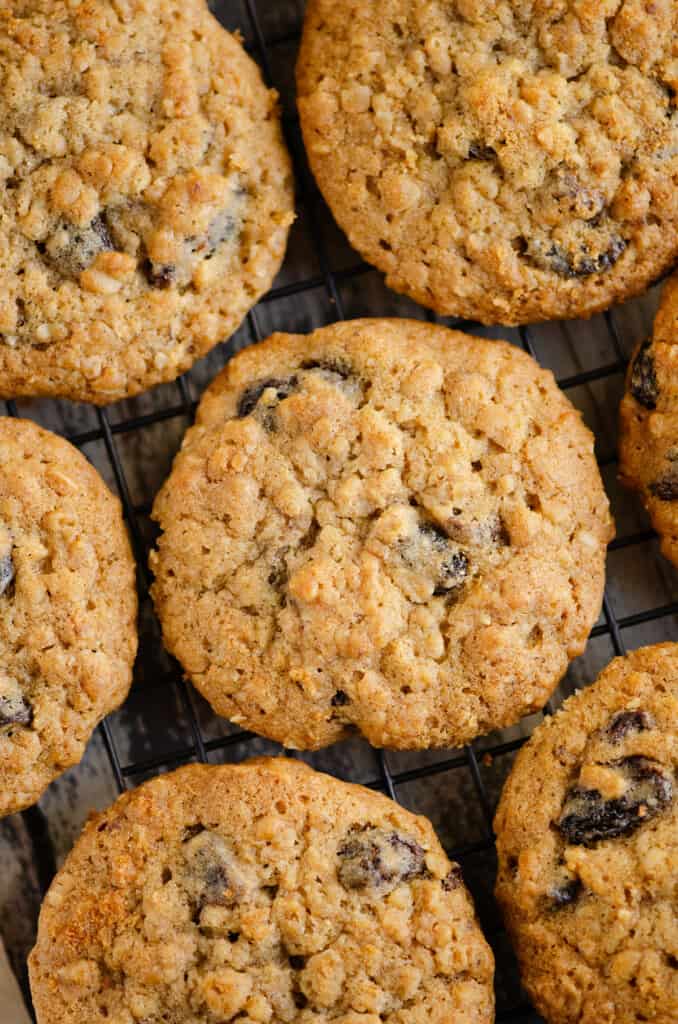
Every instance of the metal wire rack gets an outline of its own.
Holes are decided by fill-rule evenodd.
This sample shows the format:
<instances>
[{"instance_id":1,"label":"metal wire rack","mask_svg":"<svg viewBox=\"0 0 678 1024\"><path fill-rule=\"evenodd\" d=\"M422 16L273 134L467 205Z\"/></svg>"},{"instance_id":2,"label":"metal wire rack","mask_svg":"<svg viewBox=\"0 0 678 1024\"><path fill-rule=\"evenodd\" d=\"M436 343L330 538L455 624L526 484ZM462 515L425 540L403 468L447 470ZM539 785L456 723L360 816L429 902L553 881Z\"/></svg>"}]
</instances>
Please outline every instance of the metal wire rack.
<instances>
[{"instance_id":1,"label":"metal wire rack","mask_svg":"<svg viewBox=\"0 0 678 1024\"><path fill-rule=\"evenodd\" d=\"M88 429L65 430L69 440L90 454L93 445L104 451L105 471L121 497L137 560L142 622L141 668L132 693L141 720L159 700L169 704L182 723L181 738L168 744L146 727L140 756L129 756L113 715L98 727L115 784L120 792L147 777L191 761L234 761L262 751L282 753L281 749L216 719L183 681L179 668L162 653L148 593L148 552L153 542L149 500L136 501L123 448L130 438L147 435L150 449L158 442L167 448L166 429L177 426L170 442L176 447L183 428L193 417L200 387L240 346L261 340L271 329L299 328L298 314L312 298L320 310L304 328L354 315L357 293L379 297L357 308L362 315L384 314L382 296L389 310L439 320L385 291L378 276L342 244L306 166L289 86L301 24L301 0L280 5L274 0L215 0L210 7L229 29L239 29L269 83L277 87L285 102L284 124L297 178L299 223L282 280L249 315L239 333L207 360L208 371L198 370L148 396L103 410L88 410ZM434 821L451 856L460 861L497 959L498 1021L535 1022L539 1020L520 991L515 965L491 893L494 859L492 820L497 794L515 753L540 716L535 716L521 728L480 740L461 751L396 756L353 740L335 762L331 753L303 757L316 766L359 781L431 816L429 789L436 794ZM631 525L610 546L610 569L601 618L592 631L590 649L600 640L594 669L591 659L570 673L570 685L588 682L610 657L652 639L676 637L678 607L676 577L657 552L656 538L630 496L620 499L625 512L618 519ZM642 314L632 310L621 317L617 310L584 327L583 349L559 376L559 384L610 437L598 460L609 489L614 489L614 429L608 423L615 416L630 344L637 339ZM552 366L560 338L544 337L541 328L488 332L475 323L439 321L464 330L511 338L541 362ZM23 813L33 843L40 886L44 891L55 871L55 859L45 816L38 806ZM459 814L473 818L475 828L458 843L448 819ZM643 557L645 579L637 591L637 605L627 592L637 578L638 553ZM48 403L22 404L21 413L41 420ZM8 414L19 415L16 402L7 402ZM465 781L452 801L459 772ZM164 423L161 440L152 429Z\"/></svg>"}]
</instances>

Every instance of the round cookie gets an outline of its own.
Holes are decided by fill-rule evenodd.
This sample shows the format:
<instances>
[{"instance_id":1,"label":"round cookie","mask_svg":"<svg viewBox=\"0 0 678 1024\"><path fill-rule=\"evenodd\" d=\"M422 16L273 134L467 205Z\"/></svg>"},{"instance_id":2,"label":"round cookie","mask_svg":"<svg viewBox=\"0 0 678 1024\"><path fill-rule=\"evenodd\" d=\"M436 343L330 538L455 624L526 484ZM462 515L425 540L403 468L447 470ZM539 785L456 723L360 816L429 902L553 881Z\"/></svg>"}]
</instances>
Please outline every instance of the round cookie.
<instances>
[{"instance_id":1,"label":"round cookie","mask_svg":"<svg viewBox=\"0 0 678 1024\"><path fill-rule=\"evenodd\" d=\"M366 320L333 325L306 336L277 335L238 354L210 386L152 513L163 530L151 563L157 578L152 591L167 646L219 714L293 748L318 748L359 729L376 747L417 748L457 745L543 706L571 659L582 651L601 604L606 545L613 532L607 502L593 455L593 437L549 374L513 345L471 337L418 321Z\"/></svg>"},{"instance_id":2,"label":"round cookie","mask_svg":"<svg viewBox=\"0 0 678 1024\"><path fill-rule=\"evenodd\" d=\"M11 0L0 14L0 395L55 395L104 404L177 377L215 344L229 336L269 286L282 260L293 209L291 170L280 129L275 94L265 89L258 69L235 37L219 27L203 0Z\"/></svg>"},{"instance_id":3,"label":"round cookie","mask_svg":"<svg viewBox=\"0 0 678 1024\"><path fill-rule=\"evenodd\" d=\"M620 409L619 472L622 483L639 492L661 539L662 552L678 566L678 415L678 365L676 361L678 350L678 274L666 283L654 325L652 338L641 343L632 357L627 375L626 390Z\"/></svg>"},{"instance_id":4,"label":"round cookie","mask_svg":"<svg viewBox=\"0 0 678 1024\"><path fill-rule=\"evenodd\" d=\"M0 421L0 817L36 802L48 784L68 767L79 762L94 727L104 715L121 704L129 690L137 645L135 568L118 501L83 455L64 440L29 421L2 417Z\"/></svg>"},{"instance_id":5,"label":"round cookie","mask_svg":"<svg viewBox=\"0 0 678 1024\"><path fill-rule=\"evenodd\" d=\"M678 1010L678 644L660 644L612 661L593 685L568 700L561 711L541 724L518 756L503 793L495 823L499 864L497 894L518 954L523 981L537 1008L551 1024L676 1024Z\"/></svg>"},{"instance_id":6,"label":"round cookie","mask_svg":"<svg viewBox=\"0 0 678 1024\"><path fill-rule=\"evenodd\" d=\"M406 811L379 794L335 780L293 760L273 759L226 766L193 765L160 777L125 795L107 812L91 820L46 897L40 917L37 942L30 959L31 987L39 1024L82 1024L105 1019L113 1024L170 1021L195 1024L240 1019L245 1024L270 1021L352 1024L450 1024L489 1024L493 1019L493 957L481 934L458 867L449 863L429 822Z\"/></svg>"},{"instance_id":7,"label":"round cookie","mask_svg":"<svg viewBox=\"0 0 678 1024\"><path fill-rule=\"evenodd\" d=\"M678 8L674 0L610 0L587 4L577 0L430 0L309 0L297 75L301 124L311 166L329 206L354 248L386 274L388 285L443 314L505 324L590 315L645 289L678 258L678 131L676 51Z\"/></svg>"}]
</instances>

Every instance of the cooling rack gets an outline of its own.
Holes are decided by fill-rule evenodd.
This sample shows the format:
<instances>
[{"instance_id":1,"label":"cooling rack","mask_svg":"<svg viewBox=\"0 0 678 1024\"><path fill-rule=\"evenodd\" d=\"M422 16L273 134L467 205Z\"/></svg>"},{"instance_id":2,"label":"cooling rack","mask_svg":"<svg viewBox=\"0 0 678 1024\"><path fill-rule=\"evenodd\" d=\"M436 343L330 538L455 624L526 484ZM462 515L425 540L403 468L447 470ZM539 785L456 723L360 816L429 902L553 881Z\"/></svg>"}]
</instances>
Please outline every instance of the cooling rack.
<instances>
[{"instance_id":1,"label":"cooling rack","mask_svg":"<svg viewBox=\"0 0 678 1024\"><path fill-rule=\"evenodd\" d=\"M216 718L200 697L183 681L179 668L164 651L148 594L147 560L155 535L149 516L153 495L166 475L204 386L236 351L267 336L272 330L305 331L350 316L400 315L424 318L484 336L508 338L550 369L596 434L598 459L617 521L617 538L610 544L607 583L601 618L593 629L586 654L575 662L545 712L549 713L574 687L589 684L609 658L646 643L678 637L678 577L659 554L657 541L634 497L620 492L616 483L616 415L630 348L649 331L656 293L587 322L551 324L515 330L485 328L473 323L438 318L386 289L380 276L357 257L333 223L306 166L294 105L293 74L303 15L303 0L218 0L209 6L226 27L240 32L249 51L281 95L285 131L296 169L298 221L292 232L287 260L272 290L249 315L239 332L179 381L103 410L52 401L6 402L8 415L26 415L61 433L84 451L120 496L138 564L141 644L132 691L125 707L102 722L82 764L53 785L38 806L22 813L21 826L29 841L36 888L42 894L92 805L105 806L116 794L150 777L191 761L225 762L265 753L283 753L281 748ZM542 716L535 715L509 730L483 738L462 750L404 754L373 750L357 738L313 755L297 755L320 769L369 786L430 817L450 855L459 861L497 960L497 1020L536 1024L539 1020L520 989L515 962L491 894L495 867L492 816L515 753ZM10 954L26 992L25 951L34 933L37 904L26 911L28 924L12 947L12 925L0 890L0 931L9 932ZM21 894L8 904L15 916Z\"/></svg>"}]
</instances>

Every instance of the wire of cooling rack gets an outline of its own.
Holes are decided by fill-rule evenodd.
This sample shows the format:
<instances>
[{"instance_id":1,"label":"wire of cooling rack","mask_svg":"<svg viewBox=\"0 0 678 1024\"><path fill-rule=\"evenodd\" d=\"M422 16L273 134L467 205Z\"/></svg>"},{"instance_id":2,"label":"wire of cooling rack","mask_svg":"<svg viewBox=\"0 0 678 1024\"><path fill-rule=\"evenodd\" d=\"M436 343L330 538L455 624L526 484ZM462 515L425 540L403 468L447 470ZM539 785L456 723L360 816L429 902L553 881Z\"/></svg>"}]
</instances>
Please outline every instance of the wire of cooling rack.
<instances>
[{"instance_id":1,"label":"wire of cooling rack","mask_svg":"<svg viewBox=\"0 0 678 1024\"><path fill-rule=\"evenodd\" d=\"M193 420L196 404L186 378L176 381L176 401L170 407L112 423L106 410L97 410L97 427L68 437L78 448L96 441L103 443L119 493L137 561L140 604L149 604L148 549L139 518L148 511L133 502L116 438L178 417ZM192 760L207 762L210 754L249 742L254 734L242 731L208 741L203 736L191 693L177 666L156 683L174 687L189 728L191 742L171 753L125 764L121 757L111 728L106 719L98 726L118 791L123 792L132 777L174 768ZM475 747L471 744L462 751L439 761L393 772L383 751L376 751L378 771L367 784L397 800L399 790L404 784L457 769L468 768L481 811L483 838L449 851L465 865L479 854L493 851L492 801L484 783ZM372 269L362 262L342 271L333 270L319 229L310 232L320 273L274 289L261 300L263 305L323 288L338 320L346 318L340 286ZM616 616L607 590L603 602L603 620L591 631L591 638L607 634L616 655L625 653L624 630L678 613L678 601L622 617ZM604 320L615 357L610 363L563 378L557 383L566 391L625 372L625 360L613 316L608 312ZM272 44L295 42L300 34L297 30L267 42L263 31L255 0L243 0L253 45L249 48L262 67L269 84L275 85L270 48ZM293 120L287 118L285 123L296 176L299 202L307 210L311 224L315 226L321 198L303 162ZM24 812L24 821L36 848L41 885L45 888L54 872L54 857L50 847L44 818L37 807ZM525 1002L503 1009L497 1016L498 1021L532 1021L536 1019ZM483 759L500 757L518 750L524 738L483 747ZM649 529L612 541L611 550L644 543L655 536ZM248 316L248 329L253 343L261 340L263 336L256 307ZM529 327L519 329L522 348L536 358L535 346ZM9 415L18 415L15 403L7 402ZM475 325L460 321L454 325L471 330ZM598 460L602 468L614 461L610 458Z\"/></svg>"}]
</instances>

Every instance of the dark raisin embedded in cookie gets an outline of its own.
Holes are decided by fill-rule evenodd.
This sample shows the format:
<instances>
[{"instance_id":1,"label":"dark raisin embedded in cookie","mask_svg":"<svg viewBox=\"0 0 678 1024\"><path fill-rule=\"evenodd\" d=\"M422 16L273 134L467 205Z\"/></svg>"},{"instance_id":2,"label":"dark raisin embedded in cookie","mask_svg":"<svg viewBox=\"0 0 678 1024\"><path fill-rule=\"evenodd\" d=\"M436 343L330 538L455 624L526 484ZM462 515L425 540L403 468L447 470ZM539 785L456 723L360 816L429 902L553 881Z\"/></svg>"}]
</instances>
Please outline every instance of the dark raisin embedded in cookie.
<instances>
[{"instance_id":1,"label":"dark raisin embedded in cookie","mask_svg":"<svg viewBox=\"0 0 678 1024\"><path fill-rule=\"evenodd\" d=\"M651 494L663 501L674 501L678 500L678 472L671 470L661 478L649 484L649 489Z\"/></svg>"},{"instance_id":2,"label":"dark raisin embedded in cookie","mask_svg":"<svg viewBox=\"0 0 678 1024\"><path fill-rule=\"evenodd\" d=\"M194 900L199 911L207 905L230 906L238 902L243 890L242 878L230 849L222 837L215 833L205 829L186 841L183 846L186 868L184 883L187 890Z\"/></svg>"},{"instance_id":3,"label":"dark raisin embedded in cookie","mask_svg":"<svg viewBox=\"0 0 678 1024\"><path fill-rule=\"evenodd\" d=\"M306 371L319 370L329 374L333 374L347 380L354 375L352 368L346 361L338 359L329 359L325 360L310 360L306 361L301 364L301 369Z\"/></svg>"},{"instance_id":4,"label":"dark raisin embedded in cookie","mask_svg":"<svg viewBox=\"0 0 678 1024\"><path fill-rule=\"evenodd\" d=\"M605 202L605 196L601 191L585 188L576 181L566 195L570 212L583 220L597 222L603 210Z\"/></svg>"},{"instance_id":5,"label":"dark raisin embedded in cookie","mask_svg":"<svg viewBox=\"0 0 678 1024\"><path fill-rule=\"evenodd\" d=\"M605 766L617 772L625 783L625 792L619 798L605 799L597 789L586 789L576 786L569 791L557 827L569 844L591 846L598 842L628 835L659 814L670 804L673 797L673 782L667 770L655 761L639 756L633 756L613 762Z\"/></svg>"},{"instance_id":6,"label":"dark raisin embedded in cookie","mask_svg":"<svg viewBox=\"0 0 678 1024\"><path fill-rule=\"evenodd\" d=\"M186 238L181 246L181 252L176 263L162 263L147 258L143 265L143 270L148 281L153 287L164 289L175 286L185 288L190 285L197 267L202 261L211 259L224 243L233 241L237 236L241 222L240 215L240 206L245 193L239 190L234 193L233 203L215 215L204 233Z\"/></svg>"},{"instance_id":7,"label":"dark raisin embedded in cookie","mask_svg":"<svg viewBox=\"0 0 678 1024\"><path fill-rule=\"evenodd\" d=\"M336 691L331 700L331 705L334 707L341 707L345 706L350 703L350 699L348 695L342 690Z\"/></svg>"},{"instance_id":8,"label":"dark raisin embedded in cookie","mask_svg":"<svg viewBox=\"0 0 678 1024\"><path fill-rule=\"evenodd\" d=\"M655 410L659 392L654 361L651 350L652 341L648 338L641 346L634 361L631 374L630 385L631 394L641 405L650 410Z\"/></svg>"},{"instance_id":9,"label":"dark raisin embedded in cookie","mask_svg":"<svg viewBox=\"0 0 678 1024\"><path fill-rule=\"evenodd\" d=\"M548 181L543 191L548 200L555 201L558 210L562 219L569 221L573 219L592 222L593 226L597 226L605 206L605 193L599 189L587 186L574 174L558 170Z\"/></svg>"},{"instance_id":10,"label":"dark raisin embedded in cookie","mask_svg":"<svg viewBox=\"0 0 678 1024\"><path fill-rule=\"evenodd\" d=\"M372 826L361 830L351 831L337 851L341 862L338 871L339 880L346 889L362 889L371 888L385 892L390 891L398 885L426 875L425 852L413 839L396 832L388 832Z\"/></svg>"},{"instance_id":11,"label":"dark raisin embedded in cookie","mask_svg":"<svg viewBox=\"0 0 678 1024\"><path fill-rule=\"evenodd\" d=\"M276 591L281 591L285 586L288 580L288 570L286 561L286 557L289 551L289 547L285 547L276 553L271 563L267 581Z\"/></svg>"},{"instance_id":12,"label":"dark raisin embedded in cookie","mask_svg":"<svg viewBox=\"0 0 678 1024\"><path fill-rule=\"evenodd\" d=\"M611 240L609 248L594 256L584 254L581 258L573 260L573 272L575 276L586 276L606 272L614 266L626 249L627 244L622 238L616 237Z\"/></svg>"},{"instance_id":13,"label":"dark raisin embedded in cookie","mask_svg":"<svg viewBox=\"0 0 678 1024\"><path fill-rule=\"evenodd\" d=\"M434 590L434 596L444 596L459 589L465 581L468 574L469 562L467 556L460 551L452 554L450 558L441 563L441 571L438 582Z\"/></svg>"},{"instance_id":14,"label":"dark raisin embedded in cookie","mask_svg":"<svg viewBox=\"0 0 678 1024\"><path fill-rule=\"evenodd\" d=\"M11 551L0 555L0 596L6 592L12 583L15 577L15 569Z\"/></svg>"},{"instance_id":15,"label":"dark raisin embedded in cookie","mask_svg":"<svg viewBox=\"0 0 678 1024\"><path fill-rule=\"evenodd\" d=\"M101 252L113 250L114 246L106 223L102 215L97 215L87 227L79 227L67 222L62 222L44 244L44 252L56 270L63 276L77 277L81 272L89 267Z\"/></svg>"},{"instance_id":16,"label":"dark raisin embedded in cookie","mask_svg":"<svg viewBox=\"0 0 678 1024\"><path fill-rule=\"evenodd\" d=\"M572 252L557 244L553 244L547 248L542 244L536 242L528 247L528 253L537 266L554 272L562 277L585 277L608 271L614 266L626 249L626 242L621 238L614 237L606 250L592 256L587 247L581 247L579 251Z\"/></svg>"},{"instance_id":17,"label":"dark raisin embedded in cookie","mask_svg":"<svg viewBox=\"0 0 678 1024\"><path fill-rule=\"evenodd\" d=\"M203 832L206 831L206 827L201 823L197 823L186 827L183 831L182 842L186 843L191 839Z\"/></svg>"},{"instance_id":18,"label":"dark raisin embedded in cookie","mask_svg":"<svg viewBox=\"0 0 678 1024\"><path fill-rule=\"evenodd\" d=\"M444 891L449 892L456 890L463 884L463 879L461 869L458 865L454 865L442 881L441 884Z\"/></svg>"},{"instance_id":19,"label":"dark raisin embedded in cookie","mask_svg":"<svg viewBox=\"0 0 678 1024\"><path fill-rule=\"evenodd\" d=\"M436 523L428 522L420 525L420 540L421 554L425 561L426 567L431 569L434 581L434 596L447 596L461 589L469 574L469 560L464 551L453 543L445 532Z\"/></svg>"},{"instance_id":20,"label":"dark raisin embedded in cookie","mask_svg":"<svg viewBox=\"0 0 678 1024\"><path fill-rule=\"evenodd\" d=\"M570 906L577 901L582 889L581 882L575 878L554 886L549 891L549 901L554 909L560 909L566 906Z\"/></svg>"},{"instance_id":21,"label":"dark raisin embedded in cookie","mask_svg":"<svg viewBox=\"0 0 678 1024\"><path fill-rule=\"evenodd\" d=\"M232 210L228 209L219 212L210 223L206 234L203 238L196 240L193 251L204 259L210 259L221 245L228 241L232 241L236 234L239 222Z\"/></svg>"},{"instance_id":22,"label":"dark raisin embedded in cookie","mask_svg":"<svg viewBox=\"0 0 678 1024\"><path fill-rule=\"evenodd\" d=\"M170 287L176 283L177 269L175 265L170 263L160 263L149 260L144 261L143 267L145 275L149 283L154 287L161 289L165 289Z\"/></svg>"},{"instance_id":23,"label":"dark raisin embedded in cookie","mask_svg":"<svg viewBox=\"0 0 678 1024\"><path fill-rule=\"evenodd\" d=\"M654 727L654 720L648 712L640 710L626 710L613 715L605 729L605 734L612 743L619 743L629 734L648 730Z\"/></svg>"},{"instance_id":24,"label":"dark raisin embedded in cookie","mask_svg":"<svg viewBox=\"0 0 678 1024\"><path fill-rule=\"evenodd\" d=\"M497 155L496 151L492 146L485 145L481 142L476 140L471 142L469 147L468 154L469 158L472 159L484 161L490 161L496 159Z\"/></svg>"},{"instance_id":25,"label":"dark raisin embedded in cookie","mask_svg":"<svg viewBox=\"0 0 678 1024\"><path fill-rule=\"evenodd\" d=\"M31 725L33 720L33 710L29 701L22 694L4 694L0 693L0 728L15 726L27 727Z\"/></svg>"},{"instance_id":26,"label":"dark raisin embedded in cookie","mask_svg":"<svg viewBox=\"0 0 678 1024\"><path fill-rule=\"evenodd\" d=\"M244 418L252 414L265 394L269 391L273 393L267 396L267 404L269 408L288 397L298 388L298 380L297 375L284 379L272 378L257 382L247 387L241 396L238 405L237 414L238 418Z\"/></svg>"}]
</instances>

